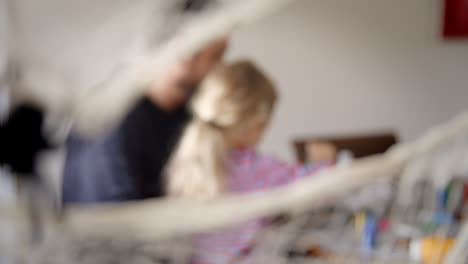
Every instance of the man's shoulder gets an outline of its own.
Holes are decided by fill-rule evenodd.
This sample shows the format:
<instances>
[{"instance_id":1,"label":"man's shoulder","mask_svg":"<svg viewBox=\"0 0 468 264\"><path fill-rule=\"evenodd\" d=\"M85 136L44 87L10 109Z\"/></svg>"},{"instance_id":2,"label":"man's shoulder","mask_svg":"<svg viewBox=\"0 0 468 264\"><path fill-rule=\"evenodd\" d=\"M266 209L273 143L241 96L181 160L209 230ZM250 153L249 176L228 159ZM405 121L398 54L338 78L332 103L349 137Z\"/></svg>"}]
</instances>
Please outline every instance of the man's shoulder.
<instances>
[{"instance_id":1,"label":"man's shoulder","mask_svg":"<svg viewBox=\"0 0 468 264\"><path fill-rule=\"evenodd\" d=\"M175 111L170 112L162 110L159 106L155 104L147 98L143 98L139 100L124 119L121 126L124 130L128 124L133 129L142 127L148 129L161 129L170 128L175 125L177 126L181 123L186 122L189 118L189 112L185 106L182 107Z\"/></svg>"}]
</instances>

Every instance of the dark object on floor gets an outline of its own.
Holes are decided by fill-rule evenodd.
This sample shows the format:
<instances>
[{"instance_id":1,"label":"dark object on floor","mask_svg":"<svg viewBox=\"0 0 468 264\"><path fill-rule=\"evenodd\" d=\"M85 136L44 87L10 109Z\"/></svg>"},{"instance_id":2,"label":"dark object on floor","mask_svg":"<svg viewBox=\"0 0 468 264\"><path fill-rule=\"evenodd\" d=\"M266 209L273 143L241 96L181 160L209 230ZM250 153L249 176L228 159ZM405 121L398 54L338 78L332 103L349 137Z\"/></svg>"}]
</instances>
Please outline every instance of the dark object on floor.
<instances>
[{"instance_id":1,"label":"dark object on floor","mask_svg":"<svg viewBox=\"0 0 468 264\"><path fill-rule=\"evenodd\" d=\"M16 174L21 175L36 175L34 167L37 154L41 151L50 147L50 146L42 133L42 129L44 118L41 110L31 105L21 105L14 109L4 124L0 124L0 164L9 167L10 170Z\"/></svg>"},{"instance_id":2,"label":"dark object on floor","mask_svg":"<svg viewBox=\"0 0 468 264\"><path fill-rule=\"evenodd\" d=\"M17 181L17 190L20 195L26 195L28 201L29 207L27 211L31 227L30 242L33 244L37 243L42 239L43 235L40 216L40 210L35 203L40 197L37 196L43 186L40 180L35 167L38 154L42 151L52 147L47 141L42 132L43 131L44 115L40 109L32 105L24 104L15 108L10 114L5 122L0 125L0 166L4 166L8 168L15 177L19 178Z\"/></svg>"}]
</instances>

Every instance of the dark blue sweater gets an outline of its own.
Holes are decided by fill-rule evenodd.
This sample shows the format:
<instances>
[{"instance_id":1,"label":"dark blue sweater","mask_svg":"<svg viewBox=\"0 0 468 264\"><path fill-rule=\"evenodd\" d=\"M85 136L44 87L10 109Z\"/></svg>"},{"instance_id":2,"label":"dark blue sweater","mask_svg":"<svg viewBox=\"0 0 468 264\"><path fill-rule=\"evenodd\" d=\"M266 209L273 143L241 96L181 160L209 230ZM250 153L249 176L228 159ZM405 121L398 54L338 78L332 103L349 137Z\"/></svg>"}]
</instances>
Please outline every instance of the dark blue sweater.
<instances>
[{"instance_id":1,"label":"dark blue sweater","mask_svg":"<svg viewBox=\"0 0 468 264\"><path fill-rule=\"evenodd\" d=\"M184 107L174 112L165 112L145 98L140 101L130 112L116 129L98 140L90 141L72 135L67 142L67 155L65 164L63 186L63 200L64 204L75 203L113 202L135 200L163 196L164 183L162 172L167 161L176 143L182 129L189 116Z\"/></svg>"}]
</instances>

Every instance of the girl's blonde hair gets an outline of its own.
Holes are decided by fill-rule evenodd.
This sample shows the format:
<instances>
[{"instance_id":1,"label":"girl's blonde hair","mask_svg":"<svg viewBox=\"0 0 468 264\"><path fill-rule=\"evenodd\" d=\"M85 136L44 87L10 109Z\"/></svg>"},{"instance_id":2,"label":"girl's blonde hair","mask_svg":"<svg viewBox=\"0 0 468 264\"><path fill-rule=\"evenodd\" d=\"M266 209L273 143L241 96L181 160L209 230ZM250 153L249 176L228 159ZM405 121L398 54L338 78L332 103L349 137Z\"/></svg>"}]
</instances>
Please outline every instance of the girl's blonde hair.
<instances>
[{"instance_id":1,"label":"girl's blonde hair","mask_svg":"<svg viewBox=\"0 0 468 264\"><path fill-rule=\"evenodd\" d=\"M272 83L262 71L249 61L244 60L227 65L220 65L211 73L207 76L192 99L191 104L191 110L193 114L193 120L189 123L184 132L177 148L168 166L168 194L175 196L206 198L215 196L223 192L227 165L226 155L229 147L222 133L226 131L241 133L254 120L260 118L268 118L273 108L277 96Z\"/></svg>"}]
</instances>

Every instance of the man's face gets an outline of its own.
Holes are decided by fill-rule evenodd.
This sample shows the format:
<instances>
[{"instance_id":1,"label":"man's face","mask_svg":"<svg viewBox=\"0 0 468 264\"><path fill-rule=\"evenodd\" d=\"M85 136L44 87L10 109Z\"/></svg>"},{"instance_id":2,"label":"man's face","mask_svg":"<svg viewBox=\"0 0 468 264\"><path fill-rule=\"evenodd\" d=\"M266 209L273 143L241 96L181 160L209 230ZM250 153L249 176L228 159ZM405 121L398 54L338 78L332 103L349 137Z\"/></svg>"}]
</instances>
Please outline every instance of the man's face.
<instances>
[{"instance_id":1,"label":"man's face","mask_svg":"<svg viewBox=\"0 0 468 264\"><path fill-rule=\"evenodd\" d=\"M201 80L212 70L214 66L220 62L227 47L227 39L222 39L212 43L203 49L191 58L177 63L165 74L164 79L159 81L158 85L149 91L149 97L159 106L164 109L169 111L177 109L180 106L188 99Z\"/></svg>"}]
</instances>

